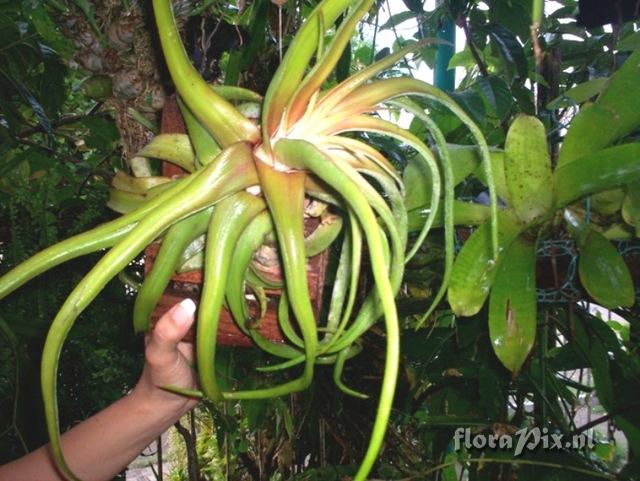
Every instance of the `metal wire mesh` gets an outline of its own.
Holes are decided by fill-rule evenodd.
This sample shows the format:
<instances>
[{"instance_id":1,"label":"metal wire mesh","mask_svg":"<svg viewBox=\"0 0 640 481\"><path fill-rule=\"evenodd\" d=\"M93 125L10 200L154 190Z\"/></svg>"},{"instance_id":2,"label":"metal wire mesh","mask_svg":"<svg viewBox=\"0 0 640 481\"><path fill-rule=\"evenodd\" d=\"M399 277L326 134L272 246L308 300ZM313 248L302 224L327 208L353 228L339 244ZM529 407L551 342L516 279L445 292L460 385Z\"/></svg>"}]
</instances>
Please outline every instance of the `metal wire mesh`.
<instances>
[{"instance_id":1,"label":"metal wire mesh","mask_svg":"<svg viewBox=\"0 0 640 481\"><path fill-rule=\"evenodd\" d=\"M569 239L565 240L546 240L541 242L537 252L537 271L538 283L537 292L538 302L545 303L560 303L573 302L584 297L584 291L581 286L578 273L578 264L579 254L575 241ZM640 241L634 240L612 241L629 267L635 282L638 278L638 261L640 257ZM636 281L636 300L640 302L640 287ZM550 269L551 273L545 273L546 269Z\"/></svg>"}]
</instances>

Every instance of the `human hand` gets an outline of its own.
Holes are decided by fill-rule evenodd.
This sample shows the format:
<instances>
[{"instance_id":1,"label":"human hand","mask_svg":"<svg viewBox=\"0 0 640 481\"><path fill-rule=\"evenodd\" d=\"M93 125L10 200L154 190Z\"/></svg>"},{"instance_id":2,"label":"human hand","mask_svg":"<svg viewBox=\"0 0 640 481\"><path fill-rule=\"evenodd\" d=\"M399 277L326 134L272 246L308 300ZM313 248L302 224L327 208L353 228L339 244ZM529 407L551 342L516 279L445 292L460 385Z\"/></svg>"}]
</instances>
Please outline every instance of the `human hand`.
<instances>
[{"instance_id":1,"label":"human hand","mask_svg":"<svg viewBox=\"0 0 640 481\"><path fill-rule=\"evenodd\" d=\"M62 444L68 464L80 479L110 480L136 457L140 451L197 404L197 400L169 392L160 388L169 385L187 389L195 389L197 384L195 373L191 366L193 355L193 345L181 341L193 323L196 306L191 300L186 300L174 306L159 319L154 329L147 335L145 352L146 362L139 381L131 393L63 434ZM15 461L0 467L0 481L18 480L58 481L64 479L51 455L50 446L44 446Z\"/></svg>"},{"instance_id":2,"label":"human hand","mask_svg":"<svg viewBox=\"0 0 640 481\"><path fill-rule=\"evenodd\" d=\"M197 376L192 366L193 360L193 344L181 341L193 323L196 306L191 299L186 299L175 305L160 318L153 329L145 338L145 358L146 362L140 379L133 392L155 402L169 403L174 406L176 410L186 412L197 404L197 400L166 391L161 387L170 386L192 390L197 388Z\"/></svg>"}]
</instances>

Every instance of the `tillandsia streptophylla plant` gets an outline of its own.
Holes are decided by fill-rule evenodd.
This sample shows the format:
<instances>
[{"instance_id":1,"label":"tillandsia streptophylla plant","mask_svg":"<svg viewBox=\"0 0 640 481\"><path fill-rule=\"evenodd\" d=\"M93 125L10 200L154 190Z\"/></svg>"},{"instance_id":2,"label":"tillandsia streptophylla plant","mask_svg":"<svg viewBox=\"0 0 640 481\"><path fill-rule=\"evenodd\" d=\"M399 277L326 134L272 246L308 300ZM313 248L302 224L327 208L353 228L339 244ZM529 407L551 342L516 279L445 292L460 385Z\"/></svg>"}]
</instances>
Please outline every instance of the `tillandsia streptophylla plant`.
<instances>
[{"instance_id":1,"label":"tillandsia streptophylla plant","mask_svg":"<svg viewBox=\"0 0 640 481\"><path fill-rule=\"evenodd\" d=\"M422 96L445 105L465 123L476 140L485 166L487 179L491 179L488 148L478 128L448 96L432 86L411 78L374 79L420 45L408 47L362 70L325 92L320 89L335 67L357 23L370 9L374 0L322 0L294 38L264 97L240 88L214 88L205 82L189 62L177 29L170 0L152 0L164 57L181 101L189 137L160 135L141 151L133 164L142 173L140 158L155 157L182 165L190 174L178 179L116 175L110 205L126 214L120 218L51 247L28 260L0 279L0 299L34 276L69 259L102 249L110 249L71 293L52 323L44 348L41 379L48 431L56 462L68 479L77 479L65 463L60 444L55 378L62 345L77 316L108 282L151 242L164 236L154 266L138 294L134 311L135 331L148 330L150 315L171 275L183 262L193 240L205 233L204 276L198 315L196 339L197 366L202 393L165 387L185 395L205 397L213 401L266 398L303 390L311 383L316 363L334 363L336 384L348 394L364 396L342 385L341 374L345 361L359 351L359 338L382 316L386 331L386 358L379 403L370 443L355 480L367 478L381 446L391 410L399 364L399 327L394 298L400 286L405 262L413 255L429 231L441 197L441 176L444 181L444 206L447 243L453 248L452 177L441 132L408 96ZM275 370L303 365L300 376L280 385L249 391L220 391L215 372L216 333L221 310L225 302L240 328L263 350L284 360ZM432 171L431 213L411 249L407 250L407 215L403 200L404 189L400 175L382 154L353 135L341 134L373 131L414 148L418 160ZM282 266L284 288L278 309L279 323L289 343L276 344L261 336L249 314L245 289L260 290L260 281L250 267L254 253L269 237L274 238ZM315 319L307 286L305 257L336 240L338 230L344 230L336 277L326 284L334 286L326 320ZM375 114L389 108L408 111L425 122L440 150L441 166L427 146L412 134ZM332 219L315 239L304 238L303 219L312 204L333 212ZM375 283L355 310L355 300L365 242ZM237 101L262 102L259 127L241 113ZM328 45L323 40L339 16L346 14ZM494 217L492 246L497 250L497 225ZM496 208L494 190L490 181L493 212ZM453 260L448 255L446 279Z\"/></svg>"}]
</instances>

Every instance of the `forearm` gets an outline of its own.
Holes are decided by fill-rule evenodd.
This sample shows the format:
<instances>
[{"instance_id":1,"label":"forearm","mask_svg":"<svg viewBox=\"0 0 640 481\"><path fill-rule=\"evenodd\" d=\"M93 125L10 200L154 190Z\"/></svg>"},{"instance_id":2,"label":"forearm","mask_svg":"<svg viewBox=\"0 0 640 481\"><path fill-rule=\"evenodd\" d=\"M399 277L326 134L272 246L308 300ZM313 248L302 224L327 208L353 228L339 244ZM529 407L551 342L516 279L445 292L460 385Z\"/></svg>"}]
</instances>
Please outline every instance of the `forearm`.
<instances>
[{"instance_id":1,"label":"forearm","mask_svg":"<svg viewBox=\"0 0 640 481\"><path fill-rule=\"evenodd\" d=\"M159 387L169 385L192 389L196 387L195 374L191 366L193 355L193 345L180 342L192 324L196 307L192 300L187 299L164 314L146 339L145 355L146 363L138 383L130 394L62 435L62 450L69 468L83 481L109 481L135 458L141 451L185 413L197 404L196 400L169 393ZM47 445L15 461L0 467L0 481L59 481L64 479L57 469Z\"/></svg>"},{"instance_id":2,"label":"forearm","mask_svg":"<svg viewBox=\"0 0 640 481\"><path fill-rule=\"evenodd\" d=\"M135 458L141 451L170 426L193 405L166 397L159 396L143 388L137 387L128 395L65 433L62 437L63 452L70 467L82 481L106 481L111 479ZM43 481L64 479L57 471L47 445L19 459L0 468L0 481Z\"/></svg>"}]
</instances>

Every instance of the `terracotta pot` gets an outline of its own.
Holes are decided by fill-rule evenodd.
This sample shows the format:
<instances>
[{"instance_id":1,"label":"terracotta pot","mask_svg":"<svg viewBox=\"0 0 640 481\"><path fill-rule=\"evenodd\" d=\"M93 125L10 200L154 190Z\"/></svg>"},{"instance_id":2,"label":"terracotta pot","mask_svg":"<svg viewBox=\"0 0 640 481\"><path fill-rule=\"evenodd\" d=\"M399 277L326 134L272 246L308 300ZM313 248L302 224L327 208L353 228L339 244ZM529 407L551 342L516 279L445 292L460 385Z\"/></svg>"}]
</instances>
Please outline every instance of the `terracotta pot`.
<instances>
[{"instance_id":1,"label":"terracotta pot","mask_svg":"<svg viewBox=\"0 0 640 481\"><path fill-rule=\"evenodd\" d=\"M191 298L198 303L202 281L202 271L192 271L173 275L170 285L161 298L152 315L153 323L171 307L185 298ZM328 258L328 250L308 259L307 266L307 278L311 300L317 318L321 308L325 274ZM223 309L220 318L218 330L218 341L219 345L248 347L252 345L252 341L238 327L228 311ZM269 297L268 309L257 329L268 339L278 342L285 342L277 321L277 300L281 294L281 290L266 290ZM161 129L162 133L185 133L186 129L175 97L171 97L165 104L162 115ZM145 255L145 273L149 272L159 249L159 243L153 243L146 248ZM172 164L164 162L163 167L163 175L170 176L185 174L183 170ZM305 230L307 235L315 229L320 222L316 219L311 218L305 220ZM254 317L259 311L258 301L249 301L249 310ZM185 340L192 341L194 337L194 328L186 336ZM277 268L269 274L273 278L278 278L280 274Z\"/></svg>"}]
</instances>

